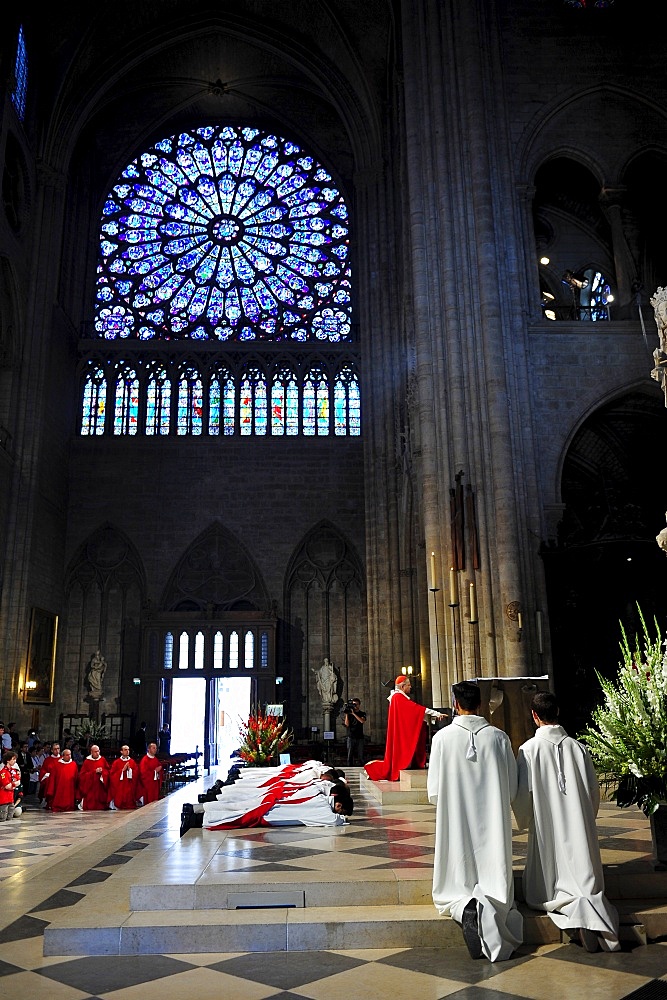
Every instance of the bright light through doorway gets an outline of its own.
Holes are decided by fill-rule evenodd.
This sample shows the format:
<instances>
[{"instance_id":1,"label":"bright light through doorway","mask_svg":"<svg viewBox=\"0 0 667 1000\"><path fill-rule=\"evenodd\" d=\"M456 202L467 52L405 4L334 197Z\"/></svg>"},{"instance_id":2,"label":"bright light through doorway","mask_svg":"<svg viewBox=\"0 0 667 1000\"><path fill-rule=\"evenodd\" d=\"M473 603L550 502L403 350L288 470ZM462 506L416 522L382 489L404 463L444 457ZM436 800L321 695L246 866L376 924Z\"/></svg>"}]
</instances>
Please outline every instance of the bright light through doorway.
<instances>
[{"instance_id":1,"label":"bright light through doorway","mask_svg":"<svg viewBox=\"0 0 667 1000\"><path fill-rule=\"evenodd\" d=\"M217 679L217 712L216 710L218 758L220 765L228 764L231 754L239 747L239 727L241 723L247 722L250 712L251 686L251 677L225 677Z\"/></svg>"},{"instance_id":2,"label":"bright light through doorway","mask_svg":"<svg viewBox=\"0 0 667 1000\"><path fill-rule=\"evenodd\" d=\"M170 753L194 753L197 746L203 754L205 732L204 727L206 691L206 678L173 678L172 685L171 743Z\"/></svg>"}]
</instances>

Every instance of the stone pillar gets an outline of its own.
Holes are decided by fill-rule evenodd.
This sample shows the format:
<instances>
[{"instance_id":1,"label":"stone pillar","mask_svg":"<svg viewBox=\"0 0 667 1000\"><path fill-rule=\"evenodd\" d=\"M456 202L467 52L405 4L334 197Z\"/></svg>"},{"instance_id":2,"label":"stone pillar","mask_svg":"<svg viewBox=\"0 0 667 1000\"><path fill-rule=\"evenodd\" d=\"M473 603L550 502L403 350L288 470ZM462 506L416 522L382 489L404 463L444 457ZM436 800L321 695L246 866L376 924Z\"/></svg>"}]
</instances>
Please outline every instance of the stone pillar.
<instances>
[{"instance_id":1,"label":"stone pillar","mask_svg":"<svg viewBox=\"0 0 667 1000\"><path fill-rule=\"evenodd\" d=\"M459 470L476 493L482 569L458 574L460 597L474 580L479 604L480 673L487 676L531 674L528 606L533 606L536 583L542 572L537 553L539 522L534 448L531 431L525 318L516 305L526 298L521 216L516 200L508 130L502 107L502 70L495 24L487 6L479 1L456 9L423 1L403 6L403 46L405 93L406 198L412 267L411 282L419 419L422 448L419 469L425 548L421 571L426 578L431 551L435 551L439 581L447 581L452 558L448 493ZM433 677L433 698L448 687L474 658L475 627L467 625L467 602L449 609L447 583L441 582L434 609L429 603L432 664L439 644L443 678ZM523 642L507 608L523 608ZM477 53L487 51L489 59L481 65ZM443 61L443 37L450 57Z\"/></svg>"}]
</instances>

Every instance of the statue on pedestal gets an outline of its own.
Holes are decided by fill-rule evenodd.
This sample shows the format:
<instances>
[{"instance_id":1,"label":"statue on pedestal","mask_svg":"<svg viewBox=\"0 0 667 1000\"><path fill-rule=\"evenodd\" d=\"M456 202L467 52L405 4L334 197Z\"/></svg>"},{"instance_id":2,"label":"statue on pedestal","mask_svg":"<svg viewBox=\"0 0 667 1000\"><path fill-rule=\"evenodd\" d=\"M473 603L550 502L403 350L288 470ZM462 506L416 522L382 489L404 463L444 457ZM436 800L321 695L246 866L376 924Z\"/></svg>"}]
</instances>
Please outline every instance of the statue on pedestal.
<instances>
[{"instance_id":1,"label":"statue on pedestal","mask_svg":"<svg viewBox=\"0 0 667 1000\"><path fill-rule=\"evenodd\" d=\"M314 668L313 672L316 674L316 683L323 707L331 707L337 702L338 677L333 664L326 655L323 662L319 668Z\"/></svg>"},{"instance_id":2,"label":"statue on pedestal","mask_svg":"<svg viewBox=\"0 0 667 1000\"><path fill-rule=\"evenodd\" d=\"M87 688L90 701L98 701L103 699L103 683L104 677L107 667L107 663L105 658L98 648L93 655L86 669L85 682Z\"/></svg>"}]
</instances>

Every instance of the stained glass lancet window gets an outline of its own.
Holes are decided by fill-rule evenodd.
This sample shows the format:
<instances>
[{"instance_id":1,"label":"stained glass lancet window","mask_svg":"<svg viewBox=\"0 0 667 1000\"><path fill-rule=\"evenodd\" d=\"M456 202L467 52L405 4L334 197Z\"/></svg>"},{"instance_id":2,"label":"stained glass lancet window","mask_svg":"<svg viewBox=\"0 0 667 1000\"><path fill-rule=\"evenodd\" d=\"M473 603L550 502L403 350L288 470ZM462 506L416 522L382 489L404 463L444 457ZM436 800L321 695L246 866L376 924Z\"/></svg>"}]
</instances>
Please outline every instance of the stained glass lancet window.
<instances>
[{"instance_id":1,"label":"stained glass lancet window","mask_svg":"<svg viewBox=\"0 0 667 1000\"><path fill-rule=\"evenodd\" d=\"M345 366L337 376L334 386L334 431L336 435L341 436L348 434L354 436L360 435L360 395L357 377L349 366Z\"/></svg>"},{"instance_id":2,"label":"stained glass lancet window","mask_svg":"<svg viewBox=\"0 0 667 1000\"><path fill-rule=\"evenodd\" d=\"M329 435L329 389L328 380L325 372L322 368L314 367L309 371L304 381L303 398L303 433L308 436L317 435Z\"/></svg>"},{"instance_id":3,"label":"stained glass lancet window","mask_svg":"<svg viewBox=\"0 0 667 1000\"><path fill-rule=\"evenodd\" d=\"M97 367L87 373L84 385L81 430L81 435L103 435L105 427L106 399L107 385L103 370Z\"/></svg>"},{"instance_id":4,"label":"stained glass lancet window","mask_svg":"<svg viewBox=\"0 0 667 1000\"><path fill-rule=\"evenodd\" d=\"M349 263L348 212L344 201L328 171L293 142L254 128L208 126L161 140L127 166L106 198L101 223L95 326L96 335L103 338L249 340L351 342L351 277Z\"/></svg>"},{"instance_id":5,"label":"stained glass lancet window","mask_svg":"<svg viewBox=\"0 0 667 1000\"><path fill-rule=\"evenodd\" d=\"M117 377L114 416L114 435L136 435L138 427L139 382L135 371L122 369Z\"/></svg>"},{"instance_id":6,"label":"stained glass lancet window","mask_svg":"<svg viewBox=\"0 0 667 1000\"><path fill-rule=\"evenodd\" d=\"M169 433L170 425L171 393L171 383L164 367L157 367L152 373L148 382L147 393L146 424L146 435L161 435Z\"/></svg>"},{"instance_id":7,"label":"stained glass lancet window","mask_svg":"<svg viewBox=\"0 0 667 1000\"><path fill-rule=\"evenodd\" d=\"M294 373L290 368L285 366L275 373L272 383L271 394L271 435L299 435L299 401L298 384Z\"/></svg>"},{"instance_id":8,"label":"stained glass lancet window","mask_svg":"<svg viewBox=\"0 0 667 1000\"><path fill-rule=\"evenodd\" d=\"M27 51L23 27L21 24L18 34L13 83L11 94L11 100L20 121L24 121L26 109L28 68Z\"/></svg>"},{"instance_id":9,"label":"stained glass lancet window","mask_svg":"<svg viewBox=\"0 0 667 1000\"><path fill-rule=\"evenodd\" d=\"M178 386L178 407L177 430L178 435L189 434L200 435L202 431L203 399L202 381L195 370L189 368L181 373Z\"/></svg>"},{"instance_id":10,"label":"stained glass lancet window","mask_svg":"<svg viewBox=\"0 0 667 1000\"><path fill-rule=\"evenodd\" d=\"M240 435L265 435L267 430L267 399L266 378L259 368L251 367L247 371L240 384Z\"/></svg>"}]
</instances>

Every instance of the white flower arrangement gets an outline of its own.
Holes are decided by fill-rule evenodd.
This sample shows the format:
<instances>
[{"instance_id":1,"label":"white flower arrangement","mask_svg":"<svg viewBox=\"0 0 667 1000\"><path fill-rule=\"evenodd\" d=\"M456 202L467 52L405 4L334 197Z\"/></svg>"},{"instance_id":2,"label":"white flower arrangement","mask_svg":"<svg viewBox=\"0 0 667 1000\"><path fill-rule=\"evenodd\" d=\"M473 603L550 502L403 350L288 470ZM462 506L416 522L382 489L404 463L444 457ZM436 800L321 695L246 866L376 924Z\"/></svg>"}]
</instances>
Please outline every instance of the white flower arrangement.
<instances>
[{"instance_id":1,"label":"white flower arrangement","mask_svg":"<svg viewBox=\"0 0 667 1000\"><path fill-rule=\"evenodd\" d=\"M588 747L603 783L615 787L611 796L621 808L637 803L648 817L656 811L660 802L667 801L667 641L663 640L656 620L656 638L650 635L640 608L639 610L643 633L641 649L639 636L635 636L635 648L631 649L625 630L621 624L622 638L620 645L623 657L615 682L597 674L605 701L592 714L592 723L581 737Z\"/></svg>"}]
</instances>

